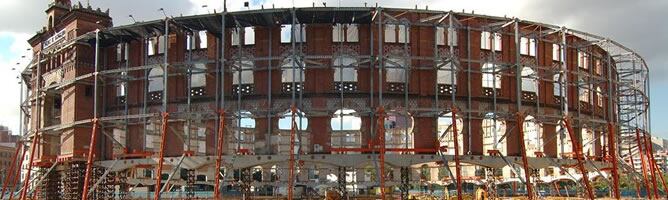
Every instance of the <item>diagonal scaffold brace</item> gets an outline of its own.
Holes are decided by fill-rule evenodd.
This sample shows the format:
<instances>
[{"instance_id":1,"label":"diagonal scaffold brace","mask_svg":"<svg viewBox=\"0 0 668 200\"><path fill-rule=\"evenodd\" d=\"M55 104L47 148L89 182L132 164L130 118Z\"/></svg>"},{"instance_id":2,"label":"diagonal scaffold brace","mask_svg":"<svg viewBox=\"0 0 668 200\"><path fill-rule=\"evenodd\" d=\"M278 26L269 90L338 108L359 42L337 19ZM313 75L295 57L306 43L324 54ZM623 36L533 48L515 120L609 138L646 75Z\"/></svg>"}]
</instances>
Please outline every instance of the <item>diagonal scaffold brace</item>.
<instances>
[{"instance_id":1,"label":"diagonal scaffold brace","mask_svg":"<svg viewBox=\"0 0 668 200\"><path fill-rule=\"evenodd\" d=\"M18 155L19 154L21 149L22 149L22 142L17 140L15 152L12 159L11 164L7 172L6 171L7 176L6 176L4 181L3 182L2 190L0 194L0 199L4 199L5 192L9 183L9 180L11 180L15 170L13 166L17 166L16 164ZM19 166L20 169L20 165L17 165ZM11 188L10 191L11 193Z\"/></svg>"},{"instance_id":2,"label":"diagonal scaffold brace","mask_svg":"<svg viewBox=\"0 0 668 200\"><path fill-rule=\"evenodd\" d=\"M88 189L89 187L93 164L95 145L96 147L97 138L97 134L99 125L99 121L96 117L92 121L92 125L93 125L92 129L90 142L89 147L89 151L87 157L86 171L85 172L84 182L82 194L82 200L87 200L88 198Z\"/></svg>"},{"instance_id":3,"label":"diagonal scaffold brace","mask_svg":"<svg viewBox=\"0 0 668 200\"><path fill-rule=\"evenodd\" d=\"M168 124L169 117L169 113L167 112L163 112L162 115L161 139L159 154L157 171L156 174L156 180L155 189L154 200L159 200L160 198L161 182L162 176L161 177L164 161L164 151L166 140L166 136L169 123Z\"/></svg>"},{"instance_id":4,"label":"diagonal scaffold brace","mask_svg":"<svg viewBox=\"0 0 668 200\"><path fill-rule=\"evenodd\" d=\"M380 176L379 184L381 195L381 199L384 200L386 199L385 182L385 155L386 151L385 142L385 128L384 124L386 112L383 106L379 106L376 112L378 116L377 121L378 134L379 162L379 166Z\"/></svg>"},{"instance_id":5,"label":"diagonal scaffold brace","mask_svg":"<svg viewBox=\"0 0 668 200\"><path fill-rule=\"evenodd\" d=\"M457 120L456 118L458 110L455 106L451 106L452 118L452 123L454 150L455 171L456 177L456 182L457 198L458 200L462 200L463 198L462 186L461 165L459 148L458 133Z\"/></svg>"},{"instance_id":6,"label":"diagonal scaffold brace","mask_svg":"<svg viewBox=\"0 0 668 200\"><path fill-rule=\"evenodd\" d=\"M518 137L519 137L521 142L519 143L520 151L522 158L522 164L524 173L525 181L524 181L527 191L527 196L529 200L531 200L535 198L534 194L534 190L533 186L531 182L531 178L530 171L531 169L528 163L528 159L526 153L526 148L524 138L524 126L523 126L525 118L523 114L519 113L516 114Z\"/></svg>"},{"instance_id":7,"label":"diagonal scaffold brace","mask_svg":"<svg viewBox=\"0 0 668 200\"><path fill-rule=\"evenodd\" d=\"M617 147L616 138L616 133L614 124L611 122L608 123L608 145L609 151L608 149L610 161L612 166L612 171L611 169L612 174L613 184L613 198L617 199L617 200L621 199L621 197L619 187L619 174L617 158L617 150L616 145Z\"/></svg>"},{"instance_id":8,"label":"diagonal scaffold brace","mask_svg":"<svg viewBox=\"0 0 668 200\"><path fill-rule=\"evenodd\" d=\"M219 172L221 168L223 163L222 159L224 139L224 131L225 125L224 121L225 117L225 112L222 108L219 112L220 116L219 117L219 126L217 136L218 137L216 155L217 156L216 161L216 170L217 168L216 174L214 190L214 198L217 199L223 199L221 198L220 189L221 191L220 184L221 176Z\"/></svg>"},{"instance_id":9,"label":"diagonal scaffold brace","mask_svg":"<svg viewBox=\"0 0 668 200\"><path fill-rule=\"evenodd\" d=\"M594 199L595 197L588 176L588 172L585 167L584 162L584 155L582 151L582 146L572 127L572 125L569 117L565 116L563 119L564 124L567 130L572 143L572 150L575 154L576 162L577 160L577 165L582 175L582 179L584 183L585 188L584 188L587 193L589 199Z\"/></svg>"},{"instance_id":10,"label":"diagonal scaffold brace","mask_svg":"<svg viewBox=\"0 0 668 200\"><path fill-rule=\"evenodd\" d=\"M647 165L644 154L643 145L642 139L640 135L640 129L636 128L636 139L638 147L638 154L640 158L641 162L641 166L643 177L643 183L645 187L646 192L648 195L649 199L652 199L653 197L651 194L651 189L648 176ZM632 153L631 155L631 160L633 160Z\"/></svg>"},{"instance_id":11,"label":"diagonal scaffold brace","mask_svg":"<svg viewBox=\"0 0 668 200\"><path fill-rule=\"evenodd\" d=\"M290 141L289 164L288 196L288 200L292 200L293 198L294 173L295 155L294 151L295 139L295 132L297 127L296 120L296 107L293 103L291 106L291 124Z\"/></svg>"},{"instance_id":12,"label":"diagonal scaffold brace","mask_svg":"<svg viewBox=\"0 0 668 200\"><path fill-rule=\"evenodd\" d=\"M23 186L20 197L21 200L25 200L26 198L27 192L31 178L31 174L32 168L34 164L33 162L35 157L35 151L40 139L39 130L37 130L33 139L32 144L30 147L31 149L30 157L26 174L23 184Z\"/></svg>"}]
</instances>

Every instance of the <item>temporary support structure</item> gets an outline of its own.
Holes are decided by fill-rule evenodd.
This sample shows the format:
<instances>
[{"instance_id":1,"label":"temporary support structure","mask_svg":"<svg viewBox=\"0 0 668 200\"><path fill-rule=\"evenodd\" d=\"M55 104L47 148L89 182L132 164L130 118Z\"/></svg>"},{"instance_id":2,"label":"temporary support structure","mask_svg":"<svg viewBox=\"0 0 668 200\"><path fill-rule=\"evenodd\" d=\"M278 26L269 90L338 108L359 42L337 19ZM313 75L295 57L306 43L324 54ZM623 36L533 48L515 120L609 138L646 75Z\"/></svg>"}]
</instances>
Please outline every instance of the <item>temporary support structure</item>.
<instances>
[{"instance_id":1,"label":"temporary support structure","mask_svg":"<svg viewBox=\"0 0 668 200\"><path fill-rule=\"evenodd\" d=\"M159 200L160 198L160 192L162 176L162 170L164 163L164 150L166 142L166 136L168 131L168 127L169 113L167 112L163 112L162 115L162 121L161 134L160 147L158 161L158 165L156 171L156 178L155 193L154 198L155 200Z\"/></svg>"},{"instance_id":2,"label":"temporary support structure","mask_svg":"<svg viewBox=\"0 0 668 200\"><path fill-rule=\"evenodd\" d=\"M644 150L643 145L644 147L640 133L640 129L636 129L636 138L638 149L638 155L640 158L641 162L641 166L643 177L643 181L645 188L646 191L649 198L652 199L650 183L649 184L647 164L645 158ZM633 159L632 157L631 155L631 159Z\"/></svg>"},{"instance_id":3,"label":"temporary support structure","mask_svg":"<svg viewBox=\"0 0 668 200\"><path fill-rule=\"evenodd\" d=\"M289 163L288 161L289 169L288 186L287 191L288 189L288 200L292 200L293 196L294 188L293 189L294 182L295 152L294 154L295 135L295 131L297 128L296 119L295 121L296 113L296 108L294 104L292 104L291 109L291 120L290 141Z\"/></svg>"},{"instance_id":4,"label":"temporary support structure","mask_svg":"<svg viewBox=\"0 0 668 200\"><path fill-rule=\"evenodd\" d=\"M459 150L458 135L457 123L456 118L457 108L453 106L451 109L452 113L452 126L453 132L454 150L455 172L456 176L457 198L458 200L462 200L463 199L461 170L460 158L459 154L460 154Z\"/></svg>"},{"instance_id":5,"label":"temporary support structure","mask_svg":"<svg viewBox=\"0 0 668 200\"><path fill-rule=\"evenodd\" d=\"M97 118L94 118L92 124L93 122L93 125L90 142L89 149L87 157L87 162L85 175L83 188L82 195L82 200L87 200L88 198L88 190L91 179L91 175L93 168L93 163L95 151L94 151L96 146L97 138L97 134L99 126L99 122Z\"/></svg>"},{"instance_id":6,"label":"temporary support structure","mask_svg":"<svg viewBox=\"0 0 668 200\"><path fill-rule=\"evenodd\" d=\"M381 195L381 199L384 200L386 199L385 182L385 157L386 149L385 142L386 144L385 133L385 110L383 106L380 106L377 110L377 127L379 155L379 171L380 171L379 175L380 181L379 179L379 184Z\"/></svg>"},{"instance_id":7,"label":"temporary support structure","mask_svg":"<svg viewBox=\"0 0 668 200\"><path fill-rule=\"evenodd\" d=\"M592 187L589 180L588 173L584 165L585 159L584 155L582 151L582 146L578 138L571 125L570 118L566 116L563 119L564 125L565 125L571 139L572 145L572 149L575 154L575 158L577 162L578 167L582 175L582 179L584 183L585 187L585 191L587 192L588 198L593 200L595 197Z\"/></svg>"},{"instance_id":8,"label":"temporary support structure","mask_svg":"<svg viewBox=\"0 0 668 200\"><path fill-rule=\"evenodd\" d=\"M616 133L614 124L610 121L608 124L608 145L609 161L612 165L611 173L612 177L613 184L612 187L612 194L613 198L617 199L621 199L621 196L619 188L619 178L617 154L617 150L616 145L617 147L616 138Z\"/></svg>"},{"instance_id":9,"label":"temporary support structure","mask_svg":"<svg viewBox=\"0 0 668 200\"><path fill-rule=\"evenodd\" d=\"M15 152L12 158L11 164L6 172L5 180L3 181L2 190L0 194L0 199L4 199L5 192L10 181L15 173L13 172L18 169L14 169L15 165L20 171L20 165L16 165L18 154L19 156L20 151L22 148L22 143L21 141L17 141L16 145ZM12 192L12 188L10 188L9 192ZM21 157L20 160L23 160L23 157Z\"/></svg>"},{"instance_id":10,"label":"temporary support structure","mask_svg":"<svg viewBox=\"0 0 668 200\"><path fill-rule=\"evenodd\" d=\"M522 158L522 165L524 173L524 182L526 187L528 200L529 199L530 200L535 199L533 186L531 182L531 169L528 163L528 161L526 153L526 146L524 138L525 138L524 133L524 125L523 127L525 117L522 113L517 113L516 116L518 137L519 137L521 141L519 145Z\"/></svg>"},{"instance_id":11,"label":"temporary support structure","mask_svg":"<svg viewBox=\"0 0 668 200\"><path fill-rule=\"evenodd\" d=\"M27 192L31 178L31 172L34 164L33 163L35 156L36 150L39 143L38 141L40 140L40 135L36 133L33 138L32 140L33 140L31 147L30 145L31 151L27 172L26 170L26 175L24 180L20 198L21 200L25 200L27 197Z\"/></svg>"},{"instance_id":12,"label":"temporary support structure","mask_svg":"<svg viewBox=\"0 0 668 200\"><path fill-rule=\"evenodd\" d=\"M215 172L216 174L215 175L214 198L219 199L221 198L220 190L221 190L220 184L221 180L221 176L220 171L221 168L223 163L222 159L223 151L224 139L225 133L224 135L225 125L224 121L225 117L225 112L222 108L219 112L220 113L219 117L219 121L218 134L217 132L218 139L216 149L216 169L219 169Z\"/></svg>"},{"instance_id":13,"label":"temporary support structure","mask_svg":"<svg viewBox=\"0 0 668 200\"><path fill-rule=\"evenodd\" d=\"M649 137L643 130L642 134L643 136L642 138L644 142L645 148L645 152L646 154L650 172L652 187L654 198L659 199L658 186L656 178L656 173L654 172L658 169L655 168L653 156L652 152L650 152L651 141L651 137Z\"/></svg>"}]
</instances>

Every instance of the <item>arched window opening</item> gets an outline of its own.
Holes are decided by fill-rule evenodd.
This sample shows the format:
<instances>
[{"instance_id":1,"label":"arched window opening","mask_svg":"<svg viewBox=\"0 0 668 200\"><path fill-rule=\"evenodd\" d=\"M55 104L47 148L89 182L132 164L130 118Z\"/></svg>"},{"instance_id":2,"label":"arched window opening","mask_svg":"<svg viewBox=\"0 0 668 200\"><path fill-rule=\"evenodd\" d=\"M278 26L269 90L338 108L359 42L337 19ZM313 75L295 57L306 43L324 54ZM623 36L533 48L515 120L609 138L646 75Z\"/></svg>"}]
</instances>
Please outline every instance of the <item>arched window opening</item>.
<instances>
[{"instance_id":1,"label":"arched window opening","mask_svg":"<svg viewBox=\"0 0 668 200\"><path fill-rule=\"evenodd\" d=\"M578 84L578 89L579 101L586 103L590 103L591 94L590 90L590 86L587 83L585 79L581 77Z\"/></svg>"},{"instance_id":2,"label":"arched window opening","mask_svg":"<svg viewBox=\"0 0 668 200\"><path fill-rule=\"evenodd\" d=\"M148 90L149 96L151 101L155 101L163 99L162 98L162 92L164 89L164 82L163 75L164 73L162 68L158 67L159 68L154 68L149 70L148 77Z\"/></svg>"},{"instance_id":3,"label":"arched window opening","mask_svg":"<svg viewBox=\"0 0 668 200\"><path fill-rule=\"evenodd\" d=\"M482 73L482 83L483 91L486 96L493 96L495 89L497 94L501 88L502 84L501 80L502 76L500 72L500 66L496 66L495 64L489 63L484 63L481 69Z\"/></svg>"},{"instance_id":4,"label":"arched window opening","mask_svg":"<svg viewBox=\"0 0 668 200\"><path fill-rule=\"evenodd\" d=\"M582 141L582 153L587 156L591 156L595 155L595 139L594 131L590 128L586 128L586 127L581 129Z\"/></svg>"},{"instance_id":5,"label":"arched window opening","mask_svg":"<svg viewBox=\"0 0 668 200\"><path fill-rule=\"evenodd\" d=\"M563 96L562 93L564 92L562 88L562 83L563 83L561 74L557 74L553 75L553 95L558 99L562 97Z\"/></svg>"},{"instance_id":6,"label":"arched window opening","mask_svg":"<svg viewBox=\"0 0 668 200\"><path fill-rule=\"evenodd\" d=\"M44 114L41 115L43 115L44 127L61 124L62 108L62 97L59 91L55 93L47 94L45 98L44 99Z\"/></svg>"},{"instance_id":7,"label":"arched window opening","mask_svg":"<svg viewBox=\"0 0 668 200\"><path fill-rule=\"evenodd\" d=\"M128 80L127 72L124 71L120 73L120 80L116 85L116 102L119 104L124 104L126 103L127 95L127 78Z\"/></svg>"},{"instance_id":8,"label":"arched window opening","mask_svg":"<svg viewBox=\"0 0 668 200\"><path fill-rule=\"evenodd\" d=\"M310 142L308 134L306 131L308 127L308 118L305 113L299 110L296 110L294 119L295 131L301 131L295 133L294 141L295 147L291 153L298 154L300 150L303 152L309 152L310 147ZM286 110L281 116L278 120L279 135L278 138L278 150L279 154L289 154L290 152L292 123L292 113L290 110Z\"/></svg>"},{"instance_id":9,"label":"arched window opening","mask_svg":"<svg viewBox=\"0 0 668 200\"><path fill-rule=\"evenodd\" d=\"M391 92L405 92L405 87L404 83L406 83L408 79L408 75L407 70L409 67L409 62L406 58L396 57L391 57L386 59L384 63L384 67L386 72L386 81L388 84L388 90Z\"/></svg>"},{"instance_id":10,"label":"arched window opening","mask_svg":"<svg viewBox=\"0 0 668 200\"><path fill-rule=\"evenodd\" d=\"M601 87L596 87L596 94L597 98L596 103L598 107L603 107L604 101L604 95L601 89Z\"/></svg>"},{"instance_id":11,"label":"arched window opening","mask_svg":"<svg viewBox=\"0 0 668 200\"><path fill-rule=\"evenodd\" d=\"M331 127L333 131L341 131L360 130L361 126L361 119L358 115L356 111L351 109L338 109L334 114L334 116L331 120Z\"/></svg>"},{"instance_id":12,"label":"arched window opening","mask_svg":"<svg viewBox=\"0 0 668 200\"><path fill-rule=\"evenodd\" d=\"M255 145L255 132L256 122L251 112L244 110L235 113L235 124L236 128L234 133L234 140L232 141L234 145L229 145L237 152L249 152L253 150Z\"/></svg>"},{"instance_id":13,"label":"arched window opening","mask_svg":"<svg viewBox=\"0 0 668 200\"><path fill-rule=\"evenodd\" d=\"M330 123L332 132L331 139L331 146L337 148L353 148L361 146L361 133L360 131L362 122L356 111L351 109L340 109L335 112L333 117L331 119L331 123Z\"/></svg>"},{"instance_id":14,"label":"arched window opening","mask_svg":"<svg viewBox=\"0 0 668 200\"><path fill-rule=\"evenodd\" d=\"M506 134L507 129L506 122L497 115L493 113L486 113L482 122L483 146L483 155L490 155L491 151L496 151L503 155L507 155L507 138L503 136ZM509 166L505 166L500 170L495 170L494 176L499 177L511 177L512 170Z\"/></svg>"},{"instance_id":15,"label":"arched window opening","mask_svg":"<svg viewBox=\"0 0 668 200\"><path fill-rule=\"evenodd\" d=\"M282 114L278 121L278 125L280 130L291 130L292 128L292 111L288 110ZM308 125L308 119L305 114L305 113L300 111L299 109L295 114L295 120L296 130L306 130L306 129Z\"/></svg>"},{"instance_id":16,"label":"arched window opening","mask_svg":"<svg viewBox=\"0 0 668 200\"><path fill-rule=\"evenodd\" d=\"M201 96L205 95L206 79L206 65L201 63L200 63L193 65L192 69L189 69L191 74L191 83L190 95L193 96Z\"/></svg>"},{"instance_id":17,"label":"arched window opening","mask_svg":"<svg viewBox=\"0 0 668 200\"><path fill-rule=\"evenodd\" d=\"M305 67L302 59L298 58L295 60L290 57L284 60L282 66L281 65L282 71L282 91L286 93L293 92L291 91L300 92L302 89L302 84L305 78ZM293 84L295 85L293 89Z\"/></svg>"},{"instance_id":18,"label":"arched window opening","mask_svg":"<svg viewBox=\"0 0 668 200\"><path fill-rule=\"evenodd\" d=\"M502 42L501 37L502 39L502 34L500 33L495 33L484 31L481 34L481 49L487 50L491 50L493 49L496 51L501 51L502 49Z\"/></svg>"},{"instance_id":19,"label":"arched window opening","mask_svg":"<svg viewBox=\"0 0 668 200\"><path fill-rule=\"evenodd\" d=\"M456 91L457 77L457 70L455 64L451 63L448 63L438 68L437 73L437 78L438 90L439 94L451 94Z\"/></svg>"},{"instance_id":20,"label":"arched window opening","mask_svg":"<svg viewBox=\"0 0 668 200\"><path fill-rule=\"evenodd\" d=\"M254 91L254 71L255 66L253 61L249 59L243 59L236 62L233 66L235 70L232 75L233 83L233 94L252 94Z\"/></svg>"},{"instance_id":21,"label":"arched window opening","mask_svg":"<svg viewBox=\"0 0 668 200\"><path fill-rule=\"evenodd\" d=\"M536 156L537 151L542 153L542 129L541 125L533 116L529 115L529 116L525 117L523 125L524 136L523 140L525 145L526 154L529 156Z\"/></svg>"},{"instance_id":22,"label":"arched window opening","mask_svg":"<svg viewBox=\"0 0 668 200\"><path fill-rule=\"evenodd\" d=\"M538 86L537 75L535 71L529 67L523 67L521 72L522 82L522 96L523 100L528 101L535 101L537 96L538 90Z\"/></svg>"},{"instance_id":23,"label":"arched window opening","mask_svg":"<svg viewBox=\"0 0 668 200\"><path fill-rule=\"evenodd\" d=\"M453 122L452 117L452 112L448 112L440 116L437 120L437 128L439 139L440 145L441 147L446 146L447 150L446 154L454 155L454 127L452 126ZM456 115L456 122L458 138L459 153L462 155L464 154L463 150L464 142L462 132L463 128L463 120Z\"/></svg>"},{"instance_id":24,"label":"arched window opening","mask_svg":"<svg viewBox=\"0 0 668 200\"><path fill-rule=\"evenodd\" d=\"M357 61L354 57L350 56L340 56L335 58L333 62L334 70L334 74L335 90L338 91L357 91Z\"/></svg>"},{"instance_id":25,"label":"arched window opening","mask_svg":"<svg viewBox=\"0 0 668 200\"><path fill-rule=\"evenodd\" d=\"M402 111L393 110L388 112L386 116L384 121L385 131L385 137L386 147L391 148L413 148L413 135L414 121L413 117L409 114Z\"/></svg>"}]
</instances>

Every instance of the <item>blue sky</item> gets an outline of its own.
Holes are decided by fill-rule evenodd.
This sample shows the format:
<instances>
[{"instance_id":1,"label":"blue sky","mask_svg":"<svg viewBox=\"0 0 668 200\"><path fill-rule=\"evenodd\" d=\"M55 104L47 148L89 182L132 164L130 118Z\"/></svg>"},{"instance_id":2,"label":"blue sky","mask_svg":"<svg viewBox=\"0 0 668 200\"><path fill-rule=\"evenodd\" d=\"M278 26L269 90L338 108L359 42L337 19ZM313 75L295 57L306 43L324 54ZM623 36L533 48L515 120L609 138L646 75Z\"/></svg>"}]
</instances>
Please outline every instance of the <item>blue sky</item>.
<instances>
[{"instance_id":1,"label":"blue sky","mask_svg":"<svg viewBox=\"0 0 668 200\"><path fill-rule=\"evenodd\" d=\"M370 7L379 2L380 6L414 8L416 3L421 9L427 6L431 9L460 11L464 8L468 13L472 10L479 14L514 17L558 25L608 37L636 51L646 59L651 71L652 130L654 135L668 138L668 113L668 107L662 105L668 98L668 72L668 47L668 26L665 26L665 12L668 8L668 1L662 0L633 1L619 0L596 0L584 1L572 0L550 1L520 0L497 1L475 0L357 0L250 0L250 9L258 9L263 4L266 9L273 5L277 7L292 7L293 1L297 8L314 5L321 6L324 1L329 6L363 6L366 2ZM18 130L18 97L19 91L16 78L18 71L11 71L17 62L21 63L21 70L29 61L20 57L26 54L27 43L25 41L45 24L46 18L44 14L48 1L40 0L0 0L0 84L5 98L0 98L0 124L8 126L14 131ZM163 8L167 14L173 16L199 14L222 10L222 0L170 0L167 5L164 0L90 0L92 7L110 8L115 26L131 23L127 15L132 15L139 21L143 21L161 18L163 13L157 12L158 8ZM244 9L242 0L228 0L228 10L240 10Z\"/></svg>"}]
</instances>

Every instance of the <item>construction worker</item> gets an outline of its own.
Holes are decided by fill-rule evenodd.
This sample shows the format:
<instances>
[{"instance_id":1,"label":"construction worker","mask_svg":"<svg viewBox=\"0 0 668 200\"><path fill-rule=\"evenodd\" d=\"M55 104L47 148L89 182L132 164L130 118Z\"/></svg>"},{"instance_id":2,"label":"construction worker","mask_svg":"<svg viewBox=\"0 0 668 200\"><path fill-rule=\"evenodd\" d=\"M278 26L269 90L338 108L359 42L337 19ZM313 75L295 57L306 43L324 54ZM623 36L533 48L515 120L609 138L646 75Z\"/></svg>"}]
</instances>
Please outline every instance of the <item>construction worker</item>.
<instances>
[{"instance_id":1,"label":"construction worker","mask_svg":"<svg viewBox=\"0 0 668 200\"><path fill-rule=\"evenodd\" d=\"M488 199L488 195L486 189L486 187L484 186L480 186L482 187L478 187L478 188L475 193L476 193L476 198L474 199L479 200L486 200Z\"/></svg>"}]
</instances>

